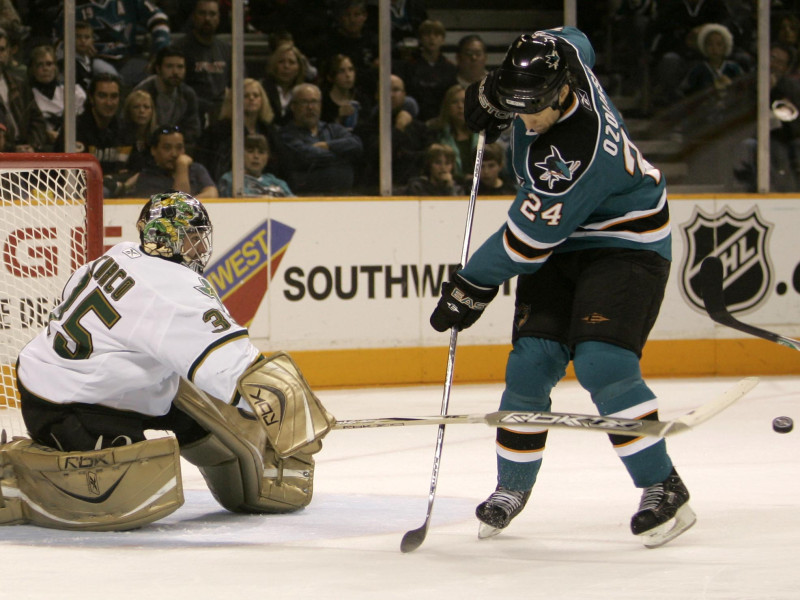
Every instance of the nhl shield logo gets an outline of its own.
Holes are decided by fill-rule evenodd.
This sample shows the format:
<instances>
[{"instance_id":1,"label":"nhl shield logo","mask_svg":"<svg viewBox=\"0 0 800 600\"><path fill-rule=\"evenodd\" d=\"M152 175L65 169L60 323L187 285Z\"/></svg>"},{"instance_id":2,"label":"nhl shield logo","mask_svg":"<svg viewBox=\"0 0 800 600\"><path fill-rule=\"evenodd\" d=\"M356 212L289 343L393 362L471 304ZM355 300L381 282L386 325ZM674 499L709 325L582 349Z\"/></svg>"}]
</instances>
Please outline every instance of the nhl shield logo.
<instances>
[{"instance_id":1,"label":"nhl shield logo","mask_svg":"<svg viewBox=\"0 0 800 600\"><path fill-rule=\"evenodd\" d=\"M682 266L680 290L691 305L705 314L702 296L702 283L699 277L701 263L706 257L717 256L722 260L724 271L724 295L727 307L732 313L745 311L754 308L763 301L770 286L771 272L766 247L771 225L762 220L756 206L745 216L737 216L726 206L722 212L715 215L707 215L698 207L689 223L681 227L686 247L685 258Z\"/></svg>"}]
</instances>

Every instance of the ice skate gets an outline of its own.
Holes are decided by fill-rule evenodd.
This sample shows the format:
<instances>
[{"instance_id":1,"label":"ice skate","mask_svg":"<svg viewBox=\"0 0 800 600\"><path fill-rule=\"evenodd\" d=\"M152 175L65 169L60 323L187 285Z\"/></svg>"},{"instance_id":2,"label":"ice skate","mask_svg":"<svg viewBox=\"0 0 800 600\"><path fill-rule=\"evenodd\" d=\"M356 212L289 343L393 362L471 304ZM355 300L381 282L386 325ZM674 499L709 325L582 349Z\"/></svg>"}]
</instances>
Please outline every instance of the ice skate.
<instances>
[{"instance_id":1,"label":"ice skate","mask_svg":"<svg viewBox=\"0 0 800 600\"><path fill-rule=\"evenodd\" d=\"M483 502L476 509L476 515L480 522L478 537L483 539L499 534L524 507L532 491L518 491L510 490L498 485L495 491Z\"/></svg>"},{"instance_id":2,"label":"ice skate","mask_svg":"<svg viewBox=\"0 0 800 600\"><path fill-rule=\"evenodd\" d=\"M663 482L644 488L638 512L631 519L631 529L634 535L641 537L645 546L652 549L670 541L690 528L696 521L696 516L688 504L690 496L688 490L674 468L668 478Z\"/></svg>"}]
</instances>

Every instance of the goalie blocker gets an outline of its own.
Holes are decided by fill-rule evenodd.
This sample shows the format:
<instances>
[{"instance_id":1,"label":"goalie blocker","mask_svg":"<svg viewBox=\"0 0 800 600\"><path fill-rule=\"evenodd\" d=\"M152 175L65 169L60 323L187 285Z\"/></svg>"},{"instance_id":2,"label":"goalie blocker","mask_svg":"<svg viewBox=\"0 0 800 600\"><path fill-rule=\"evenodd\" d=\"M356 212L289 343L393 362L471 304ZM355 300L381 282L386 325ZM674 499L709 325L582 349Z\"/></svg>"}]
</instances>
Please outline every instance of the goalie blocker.
<instances>
[{"instance_id":1,"label":"goalie blocker","mask_svg":"<svg viewBox=\"0 0 800 600\"><path fill-rule=\"evenodd\" d=\"M326 411L291 358L284 352L261 358L240 376L237 388L253 412L216 400L183 379L173 402L210 432L206 437L178 448L177 439L170 437L92 451L63 452L37 444L26 438L16 438L8 443L0 443L0 525L29 523L50 528L95 531L119 531L137 528L167 516L183 504L179 455L198 467L217 501L231 512L276 513L293 511L308 505L313 495L314 454L322 448L321 442L336 420Z\"/></svg>"}]
</instances>

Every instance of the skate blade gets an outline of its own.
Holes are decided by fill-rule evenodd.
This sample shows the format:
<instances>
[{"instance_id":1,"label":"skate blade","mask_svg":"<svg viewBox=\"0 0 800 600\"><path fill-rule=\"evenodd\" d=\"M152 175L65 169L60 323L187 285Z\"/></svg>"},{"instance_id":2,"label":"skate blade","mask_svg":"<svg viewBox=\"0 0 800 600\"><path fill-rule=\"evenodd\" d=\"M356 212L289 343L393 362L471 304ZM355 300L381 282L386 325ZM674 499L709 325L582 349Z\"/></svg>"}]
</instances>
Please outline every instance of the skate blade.
<instances>
[{"instance_id":1,"label":"skate blade","mask_svg":"<svg viewBox=\"0 0 800 600\"><path fill-rule=\"evenodd\" d=\"M502 532L503 528L497 528L482 522L479 523L478 539L486 539L497 535Z\"/></svg>"},{"instance_id":2,"label":"skate blade","mask_svg":"<svg viewBox=\"0 0 800 600\"><path fill-rule=\"evenodd\" d=\"M682 534L694 525L696 521L696 515L687 503L681 507L673 518L661 525L639 535L638 537L642 538L644 546L648 548L655 548L665 544Z\"/></svg>"}]
</instances>

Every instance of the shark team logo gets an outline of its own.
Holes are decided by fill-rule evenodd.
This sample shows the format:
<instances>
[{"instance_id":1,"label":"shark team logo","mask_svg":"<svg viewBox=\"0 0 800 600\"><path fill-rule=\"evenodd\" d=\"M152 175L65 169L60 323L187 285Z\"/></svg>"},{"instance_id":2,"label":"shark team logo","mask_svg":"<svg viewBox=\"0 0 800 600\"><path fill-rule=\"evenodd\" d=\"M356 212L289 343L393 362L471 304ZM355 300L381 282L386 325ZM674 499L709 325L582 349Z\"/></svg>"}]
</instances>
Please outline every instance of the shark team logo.
<instances>
[{"instance_id":1,"label":"shark team logo","mask_svg":"<svg viewBox=\"0 0 800 600\"><path fill-rule=\"evenodd\" d=\"M549 69L557 70L559 66L560 61L560 57L557 51L553 48L545 57L545 63Z\"/></svg>"},{"instance_id":2,"label":"shark team logo","mask_svg":"<svg viewBox=\"0 0 800 600\"><path fill-rule=\"evenodd\" d=\"M539 179L547 183L548 189L552 190L554 186L560 180L571 181L575 172L581 165L581 161L567 161L561 156L560 152L556 147L551 145L550 148L551 153L541 162L535 163L535 166L543 170L543 174L539 175Z\"/></svg>"},{"instance_id":3,"label":"shark team logo","mask_svg":"<svg viewBox=\"0 0 800 600\"><path fill-rule=\"evenodd\" d=\"M724 272L723 279L724 294L727 307L733 313L745 311L755 308L765 299L771 283L771 270L767 253L767 241L772 225L762 220L756 206L745 216L734 215L726 206L719 214L707 215L698 207L689 223L681 227L686 245L686 253L681 271L681 292L692 306L705 314L702 296L702 282L699 277L700 266L706 257L715 256L722 260Z\"/></svg>"}]
</instances>

